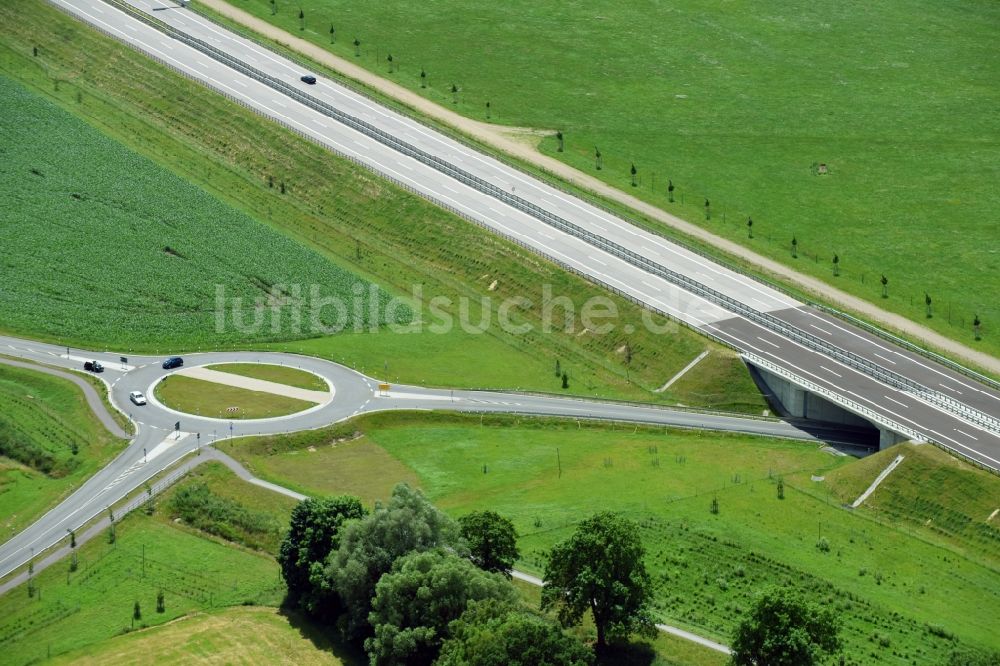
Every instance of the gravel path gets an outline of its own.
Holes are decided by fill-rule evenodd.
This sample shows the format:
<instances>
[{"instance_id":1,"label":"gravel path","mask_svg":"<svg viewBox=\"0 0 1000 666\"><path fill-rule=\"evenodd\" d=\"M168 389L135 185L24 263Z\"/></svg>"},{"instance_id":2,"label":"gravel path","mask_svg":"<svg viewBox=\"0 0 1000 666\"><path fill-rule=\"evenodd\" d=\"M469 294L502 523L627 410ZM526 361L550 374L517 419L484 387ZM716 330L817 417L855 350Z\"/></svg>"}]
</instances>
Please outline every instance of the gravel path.
<instances>
[{"instance_id":1,"label":"gravel path","mask_svg":"<svg viewBox=\"0 0 1000 666\"><path fill-rule=\"evenodd\" d=\"M199 0L202 4L235 22L310 58L349 78L359 82L502 152L516 157L577 186L629 207L650 218L707 243L725 252L743 259L759 270L779 281L791 284L835 306L850 310L891 329L902 331L908 336L995 373L1000 373L1000 359L969 347L898 314L885 311L872 303L836 288L819 279L796 271L785 265L756 253L733 241L720 237L611 186L556 159L542 154L523 140L525 132L546 133L542 131L498 126L470 119L426 99L415 92L377 75L348 60L335 55L318 46L278 28L222 0Z\"/></svg>"},{"instance_id":2,"label":"gravel path","mask_svg":"<svg viewBox=\"0 0 1000 666\"><path fill-rule=\"evenodd\" d=\"M332 399L333 393L326 391L315 391L232 373L213 370L205 367L196 366L177 371L173 374L252 391L268 393L317 404L326 404Z\"/></svg>"}]
</instances>

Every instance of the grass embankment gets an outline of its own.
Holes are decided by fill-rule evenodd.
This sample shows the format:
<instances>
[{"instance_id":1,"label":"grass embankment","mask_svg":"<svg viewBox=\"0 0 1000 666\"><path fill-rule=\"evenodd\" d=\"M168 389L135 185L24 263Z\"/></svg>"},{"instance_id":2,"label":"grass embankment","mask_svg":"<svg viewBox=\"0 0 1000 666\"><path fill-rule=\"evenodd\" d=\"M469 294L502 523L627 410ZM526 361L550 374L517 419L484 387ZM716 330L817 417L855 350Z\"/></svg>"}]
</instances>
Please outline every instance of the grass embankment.
<instances>
[{"instance_id":1,"label":"grass embankment","mask_svg":"<svg viewBox=\"0 0 1000 666\"><path fill-rule=\"evenodd\" d=\"M666 6L621 3L569 8L520 0L471 11L461 2L364 7L343 1L306 0L293 6L280 3L273 17L269 0L251 0L238 7L472 118L485 121L488 101L493 123L546 130L539 149L650 203L970 345L975 312L993 329L1000 320L1000 304L989 296L1000 289L1000 273L992 223L1000 209L1000 196L993 185L1000 152L996 86L1000 65L992 46L1000 9L967 0L944 5L928 1L816 6L800 0L763 13L686 0ZM976 346L1000 354L1000 336L987 334ZM935 318L925 319L924 292L934 297ZM880 299L879 275L890 278L890 298ZM832 276L832 255L841 258L841 276ZM565 152L557 152L556 129L564 132ZM604 169L595 170L595 145L601 149ZM754 240L747 239L746 217L754 219ZM630 187L632 164L637 168L638 187ZM791 238L798 240L798 259L791 257ZM391 52L396 71L389 74L386 56ZM361 41L361 57L355 57L354 37ZM668 178L677 187L669 203ZM827 175L817 175L819 162L828 166ZM298 8L304 10L305 26L300 30ZM710 200L711 219L706 219L704 200ZM336 28L336 43L330 44L330 25Z\"/></svg>"},{"instance_id":2,"label":"grass embankment","mask_svg":"<svg viewBox=\"0 0 1000 666\"><path fill-rule=\"evenodd\" d=\"M81 390L64 379L0 364L0 541L5 540L28 525L110 460L127 443L108 433L94 417Z\"/></svg>"},{"instance_id":3,"label":"grass embankment","mask_svg":"<svg viewBox=\"0 0 1000 666\"><path fill-rule=\"evenodd\" d=\"M1000 560L1000 479L995 475L968 464L933 446L905 443L881 452L850 466L840 468L826 477L825 483L836 498L847 505L853 502L898 454L905 458L856 511L880 521L895 524L927 539L957 550L970 557L979 558L995 567Z\"/></svg>"},{"instance_id":4,"label":"grass embankment","mask_svg":"<svg viewBox=\"0 0 1000 666\"><path fill-rule=\"evenodd\" d=\"M308 248L271 229L106 136L78 118L9 79L0 77L0 137L5 147L0 192L7 213L2 237L9 264L0 306L4 308L6 330L96 346L158 345L159 350L175 345L217 344L303 337L288 325L272 330L272 309L265 307L295 300L304 318L333 327L336 319L330 308L314 310L308 289L296 297L287 285L322 284L315 297L333 297L348 300L358 286L367 295L368 283ZM353 307L339 323L347 328L376 326L384 320L385 293L376 292L374 299L382 310L367 307L356 316ZM242 301L246 310L238 321L217 328L214 309L220 288L227 302Z\"/></svg>"},{"instance_id":5,"label":"grass embankment","mask_svg":"<svg viewBox=\"0 0 1000 666\"><path fill-rule=\"evenodd\" d=\"M192 470L184 480L157 501L159 517L172 521L180 518L180 523L190 528L197 534L209 534L222 540L277 556L291 512L297 501L291 498L240 480L220 462L208 462Z\"/></svg>"},{"instance_id":6,"label":"grass embankment","mask_svg":"<svg viewBox=\"0 0 1000 666\"><path fill-rule=\"evenodd\" d=\"M662 619L726 640L757 591L767 584L786 585L835 608L844 621L843 636L853 663L939 663L946 659L956 641L986 647L999 647L992 620L1000 610L1000 557L964 558L960 543L932 543L910 530L876 522L848 511L811 476L829 475L859 463L801 444L735 435L566 423L510 417L477 417L384 414L368 417L330 431L226 443L223 448L245 461L259 476L311 493L336 493L367 486L376 492L413 475L436 504L455 515L488 507L511 517L521 535L522 569L541 573L547 548L568 535L581 518L606 508L620 511L642 524L650 568L658 585L656 608ZM784 479L784 500L777 497L777 479ZM709 512L713 498L718 500L719 514Z\"/></svg>"},{"instance_id":7,"label":"grass embankment","mask_svg":"<svg viewBox=\"0 0 1000 666\"><path fill-rule=\"evenodd\" d=\"M156 399L169 408L186 413L223 419L261 419L292 414L314 407L315 403L265 392L254 391L179 375L167 377L156 385L154 392Z\"/></svg>"},{"instance_id":8,"label":"grass embankment","mask_svg":"<svg viewBox=\"0 0 1000 666\"><path fill-rule=\"evenodd\" d=\"M0 69L142 154L191 180L237 209L398 294L410 294L412 285L423 285L424 308L433 296L448 297L453 305L442 308L457 318L449 333L380 334L354 333L274 346L336 359L396 381L448 386L563 390L554 370L556 359L569 375L570 393L635 399L676 400L674 394L651 393L710 344L682 327L663 336L645 328L639 307L612 297L620 313L613 332L602 336L584 330L579 321L573 329L542 333L542 285L551 285L553 295L570 295L578 312L588 298L606 292L393 186L85 27L38 0L21 0L15 5L0 5ZM524 335L505 333L495 323L483 333L467 332L456 322L462 299L469 301L469 321L478 322L488 295L493 309L505 298L524 295L534 306L512 311L512 322L533 324L534 331ZM747 374L737 364L726 402L756 413L764 403ZM624 362L626 341L633 352L628 381ZM30 56L39 44L39 57Z\"/></svg>"},{"instance_id":9,"label":"grass embankment","mask_svg":"<svg viewBox=\"0 0 1000 666\"><path fill-rule=\"evenodd\" d=\"M263 380L314 391L329 391L329 387L325 380L314 374L291 367L257 363L231 363L205 366L209 369Z\"/></svg>"},{"instance_id":10,"label":"grass embankment","mask_svg":"<svg viewBox=\"0 0 1000 666\"><path fill-rule=\"evenodd\" d=\"M243 604L278 606L284 593L276 562L269 556L229 546L185 532L138 511L117 526L117 542L110 546L105 539L96 539L78 548L78 570L70 573L68 559L39 573L34 580L34 596L29 596L27 584L20 586L0 597L0 643L5 663L16 665L38 661L108 639L133 627L134 602L139 601L142 618L134 622L135 627L161 624L193 612ZM156 597L163 590L165 612L156 612Z\"/></svg>"},{"instance_id":11,"label":"grass embankment","mask_svg":"<svg viewBox=\"0 0 1000 666\"><path fill-rule=\"evenodd\" d=\"M295 666L363 664L361 657L343 659L334 653L335 646L320 632L279 612L274 608L242 607L185 617L167 625L148 629L98 643L88 648L72 652L53 660L54 664L92 665L97 666L128 665L136 663L137 655L156 655L157 664L199 664L203 663L284 664Z\"/></svg>"},{"instance_id":12,"label":"grass embankment","mask_svg":"<svg viewBox=\"0 0 1000 666\"><path fill-rule=\"evenodd\" d=\"M212 612L223 607L252 604L273 607L259 612L272 615L285 594L274 558L295 500L240 481L222 464L211 462L197 468L164 495L155 498L152 515L140 508L116 526L116 541L113 545L99 537L77 548L78 569L71 571L69 557L34 577L35 595L29 596L27 583L0 597L0 647L4 652L4 663L23 664L78 649L80 657L109 648L112 656L118 654L115 640L101 643L132 627L133 603L139 600L142 617L134 623L134 628L161 625L191 613ZM330 650L319 634L295 617L262 619L262 630L276 641L288 640L297 632L315 642L319 651ZM211 639L208 627L200 640L186 646L205 659L230 644L221 634ZM164 591L165 612L156 612L156 595ZM256 649L271 650L271 643L262 639ZM249 629L245 621L238 626Z\"/></svg>"}]
</instances>

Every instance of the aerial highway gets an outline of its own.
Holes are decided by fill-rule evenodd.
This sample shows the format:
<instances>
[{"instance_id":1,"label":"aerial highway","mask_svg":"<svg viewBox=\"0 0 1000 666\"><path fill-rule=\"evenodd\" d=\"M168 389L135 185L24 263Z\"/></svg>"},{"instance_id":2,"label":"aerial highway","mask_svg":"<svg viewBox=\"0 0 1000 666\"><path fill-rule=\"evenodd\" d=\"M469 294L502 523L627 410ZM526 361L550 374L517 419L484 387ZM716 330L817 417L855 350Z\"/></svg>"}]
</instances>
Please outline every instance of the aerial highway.
<instances>
[{"instance_id":1,"label":"aerial highway","mask_svg":"<svg viewBox=\"0 0 1000 666\"><path fill-rule=\"evenodd\" d=\"M365 413L392 410L446 410L470 413L502 413L600 420L716 430L795 439L813 443L850 441L834 428L822 429L805 423L561 397L517 393L426 388L393 384L388 389L378 380L336 363L313 357L273 352L214 352L185 355L185 367L234 362L260 362L299 368L322 377L331 388L329 400L303 412L286 416L248 420L211 418L176 412L160 404L153 395L156 383L175 371L162 368L163 356L123 356L119 353L85 351L10 337L0 337L0 355L47 366L80 371L86 361L99 360L106 369L100 376L107 385L110 402L135 424L137 433L122 453L43 517L0 546L0 578L12 572L67 537L67 530L76 530L190 454L219 440L253 435L282 433L320 428ZM128 395L133 391L141 391L150 402L144 406L133 405ZM111 430L124 435L116 426L109 424Z\"/></svg>"},{"instance_id":2,"label":"aerial highway","mask_svg":"<svg viewBox=\"0 0 1000 666\"><path fill-rule=\"evenodd\" d=\"M182 7L157 0L51 0L55 5L197 81L482 226L744 353L749 363L764 367L890 430L908 437L932 440L986 466L1000 469L1000 390L801 302L545 183L320 75L315 86L302 82L303 67Z\"/></svg>"}]
</instances>

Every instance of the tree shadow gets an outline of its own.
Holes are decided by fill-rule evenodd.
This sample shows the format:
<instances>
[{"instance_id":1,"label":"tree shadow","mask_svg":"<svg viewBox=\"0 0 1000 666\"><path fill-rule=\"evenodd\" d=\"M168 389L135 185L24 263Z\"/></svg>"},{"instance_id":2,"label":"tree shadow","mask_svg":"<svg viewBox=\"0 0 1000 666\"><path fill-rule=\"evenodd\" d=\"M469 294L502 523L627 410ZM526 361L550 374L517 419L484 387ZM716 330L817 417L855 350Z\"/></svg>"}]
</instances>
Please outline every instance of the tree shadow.
<instances>
[{"instance_id":1,"label":"tree shadow","mask_svg":"<svg viewBox=\"0 0 1000 666\"><path fill-rule=\"evenodd\" d=\"M596 654L595 666L653 666L658 657L652 645L644 642L635 642L631 643L612 643L605 649Z\"/></svg>"},{"instance_id":2,"label":"tree shadow","mask_svg":"<svg viewBox=\"0 0 1000 666\"><path fill-rule=\"evenodd\" d=\"M297 630L302 637L310 641L317 650L330 653L339 659L346 666L367 666L369 662L363 650L341 638L335 626L314 622L303 613L287 604L283 604L279 609L279 614L283 616L290 625Z\"/></svg>"}]
</instances>

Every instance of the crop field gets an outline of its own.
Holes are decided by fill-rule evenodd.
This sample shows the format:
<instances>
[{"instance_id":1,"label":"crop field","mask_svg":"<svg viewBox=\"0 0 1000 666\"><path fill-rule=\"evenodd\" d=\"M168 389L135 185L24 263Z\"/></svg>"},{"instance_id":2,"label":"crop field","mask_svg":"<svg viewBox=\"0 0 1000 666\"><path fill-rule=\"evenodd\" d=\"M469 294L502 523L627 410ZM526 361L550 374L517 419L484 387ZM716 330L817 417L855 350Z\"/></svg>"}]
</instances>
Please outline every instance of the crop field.
<instances>
[{"instance_id":1,"label":"crop field","mask_svg":"<svg viewBox=\"0 0 1000 666\"><path fill-rule=\"evenodd\" d=\"M348 333L285 344L287 349L308 351L380 374L387 367L393 381L444 385L562 391L553 369L557 359L569 375L569 393L673 402L676 395L652 392L707 347L717 348L683 327L662 335L647 330L636 305L612 297L620 314L615 332L599 336L576 329L540 332L541 285L551 285L552 293L569 295L579 308L591 297L605 292L392 186L90 30L39 0L19 0L16 6L0 3L0 70L40 94L242 211L394 293L410 295L415 284L422 286L425 304L436 295L452 299L452 315L466 298L472 321L478 321L480 299L489 296L494 305L511 296L526 296L537 305L522 314L536 329L526 336L511 335L492 325L483 333L467 332L457 325L448 333ZM738 361L727 381L739 396L739 409L758 412L765 404ZM622 349L627 341L633 351L630 368L625 367ZM35 59L31 53L34 44L45 44ZM622 332L628 324L636 330L627 338ZM286 182L286 195L280 195L278 183Z\"/></svg>"},{"instance_id":2,"label":"crop field","mask_svg":"<svg viewBox=\"0 0 1000 666\"><path fill-rule=\"evenodd\" d=\"M994 185L1000 156L998 116L1000 61L995 48L1000 6L969 0L822 4L796 0L765 8L729 3L542 3L519 0L485 6L458 0L430 3L354 3L343 0L277 0L273 17L269 0L250 0L237 6L473 119L543 131L541 151L677 215L969 344L973 344L972 319L978 312L987 331L1000 327L1000 254L995 242L1000 193ZM1000 335L987 332L978 347L1000 353ZM925 319L924 292L933 297L934 319ZM890 279L889 299L880 299L880 274ZM841 275L832 276L833 254L840 255ZM565 151L557 152L556 129L564 132ZM752 215L754 238L749 240L745 220ZM790 254L792 237L798 240L798 259ZM631 165L637 169L637 187L631 187ZM604 168L596 171L596 149L601 153ZM667 185L676 187L670 203Z\"/></svg>"},{"instance_id":3,"label":"crop field","mask_svg":"<svg viewBox=\"0 0 1000 666\"><path fill-rule=\"evenodd\" d=\"M649 566L657 583L657 612L663 620L726 640L755 593L767 584L787 585L836 608L843 619L849 664L941 663L956 645L999 648L993 620L1000 611L1000 561L995 550L979 549L969 558L964 540L929 539L910 524L843 509L833 489L811 477L838 475L866 462L833 455L809 445L733 435L624 427L611 428L510 417L479 418L439 415L376 415L344 425L326 435L315 433L225 444L225 448L267 479L313 493L341 493L345 478L360 486L365 478L382 485L414 475L434 502L454 515L488 507L510 517L519 529L522 558L517 567L536 573L543 571L543 552L570 533L580 519L602 509L618 510L642 524ZM383 450L375 459L352 454L354 447ZM718 514L709 511L714 498L718 503ZM785 497L776 496L780 479Z\"/></svg>"},{"instance_id":4,"label":"crop field","mask_svg":"<svg viewBox=\"0 0 1000 666\"><path fill-rule=\"evenodd\" d=\"M127 443L115 438L95 419L79 389L66 380L0 364L0 541L5 540L25 527L101 467Z\"/></svg>"},{"instance_id":5,"label":"crop field","mask_svg":"<svg viewBox=\"0 0 1000 666\"><path fill-rule=\"evenodd\" d=\"M5 213L0 239L5 249L4 286L0 296L6 330L56 339L120 345L223 344L228 342L302 337L306 332L293 332L286 323L275 333L271 306L283 299L289 309L295 297L287 285L304 285L299 305L304 322L316 318L322 327L365 328L383 323L377 309L368 307L367 282L231 207L101 134L93 128L7 78L0 78L0 141L5 147L0 169L0 196ZM332 308L312 310L311 284L319 288L315 298L336 297L347 301L360 286L365 310L355 320L353 304L342 320ZM240 298L246 310L236 322L230 307L221 326L217 325L216 298L220 289L228 305ZM379 292L374 302L384 308L388 295Z\"/></svg>"},{"instance_id":6,"label":"crop field","mask_svg":"<svg viewBox=\"0 0 1000 666\"><path fill-rule=\"evenodd\" d=\"M114 545L99 537L78 548L77 571L69 571L71 560L65 560L36 575L31 595L26 583L0 597L0 644L6 665L19 666L85 647L144 626L160 625L192 612L245 604L278 606L285 592L273 558L191 534L137 511L119 524ZM156 612L156 598L161 589L164 594L164 612ZM139 601L141 618L133 622L134 602Z\"/></svg>"}]
</instances>

